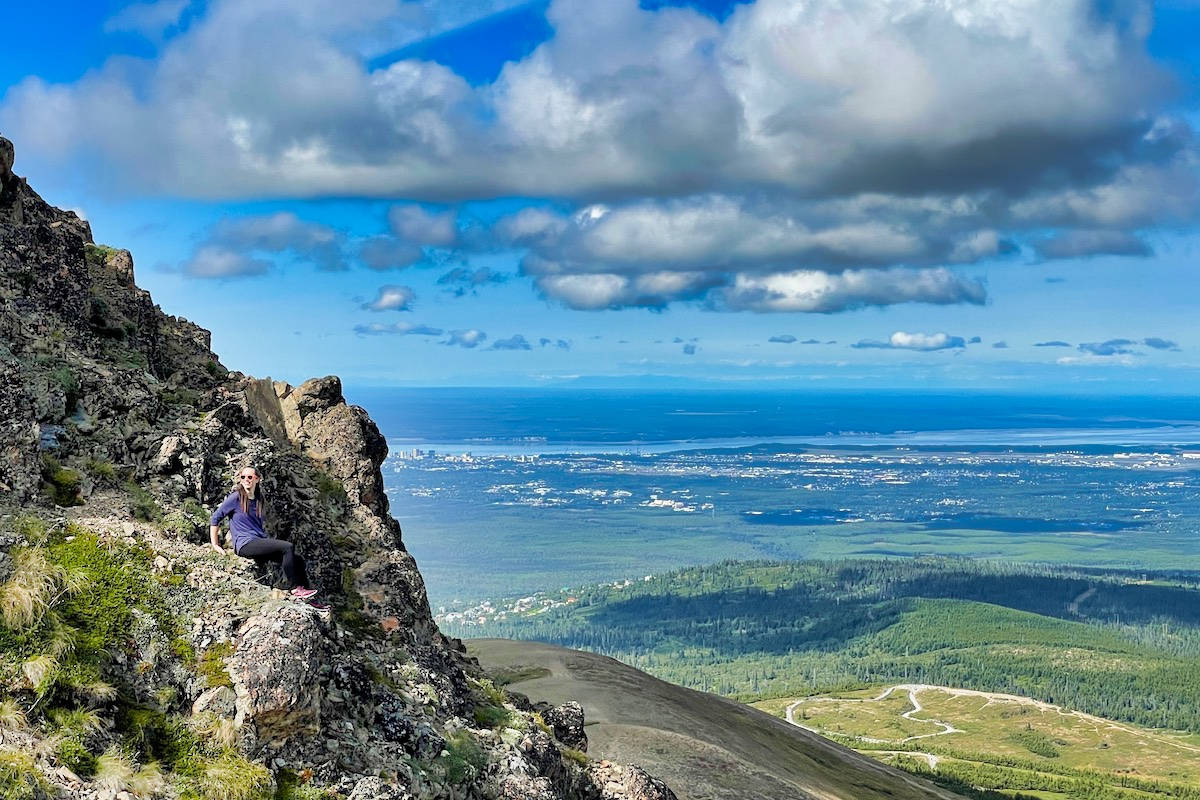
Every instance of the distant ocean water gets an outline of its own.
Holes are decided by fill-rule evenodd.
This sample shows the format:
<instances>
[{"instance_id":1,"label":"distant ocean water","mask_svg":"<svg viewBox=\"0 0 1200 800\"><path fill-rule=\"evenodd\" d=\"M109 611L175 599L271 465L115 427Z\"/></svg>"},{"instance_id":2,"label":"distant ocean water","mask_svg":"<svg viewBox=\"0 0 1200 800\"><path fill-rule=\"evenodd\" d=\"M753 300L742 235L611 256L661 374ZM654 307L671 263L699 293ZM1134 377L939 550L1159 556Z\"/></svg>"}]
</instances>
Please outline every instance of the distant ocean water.
<instances>
[{"instance_id":1,"label":"distant ocean water","mask_svg":"<svg viewBox=\"0 0 1200 800\"><path fill-rule=\"evenodd\" d=\"M1144 568L1173 566L1200 556L1200 403L1189 397L1086 397L898 392L597 391L509 389L404 389L353 391L347 398L366 407L388 439L391 456L383 467L392 513L402 524L406 544L421 565L434 606L463 607L473 599L523 596L534 591L642 576L680 567L726 560L941 555Z\"/></svg>"},{"instance_id":2,"label":"distant ocean water","mask_svg":"<svg viewBox=\"0 0 1200 800\"><path fill-rule=\"evenodd\" d=\"M1143 445L1184 446L1200 444L1200 401L1186 396L1072 396L892 391L807 393L772 391L497 389L492 388L372 389L349 391L351 401L366 406L393 447L472 449L479 453L532 452L601 452L634 448L655 452L688 447L740 447L763 443L817 442L828 445L977 445Z\"/></svg>"}]
</instances>

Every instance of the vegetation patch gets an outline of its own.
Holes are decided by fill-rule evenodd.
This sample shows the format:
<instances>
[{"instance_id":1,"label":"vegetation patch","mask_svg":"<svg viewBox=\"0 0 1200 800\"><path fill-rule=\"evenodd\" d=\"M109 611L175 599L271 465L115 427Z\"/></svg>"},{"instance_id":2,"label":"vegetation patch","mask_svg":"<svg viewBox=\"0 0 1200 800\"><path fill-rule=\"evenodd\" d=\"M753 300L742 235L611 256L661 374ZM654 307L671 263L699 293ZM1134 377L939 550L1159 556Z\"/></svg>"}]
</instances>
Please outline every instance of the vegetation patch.
<instances>
[{"instance_id":1,"label":"vegetation patch","mask_svg":"<svg viewBox=\"0 0 1200 800\"><path fill-rule=\"evenodd\" d=\"M827 697L769 701L754 705L782 716L790 705L796 720L820 729L829 738L900 767L938 781L949 788L968 786L979 792L1004 792L1006 796L1059 797L1070 799L1200 798L1200 746L1178 735L1121 724L1014 697L936 687L918 691L921 718L939 723L942 733L913 740L883 737L887 727L880 722L888 712L899 715L903 710L887 703L882 690L873 690L870 698ZM840 731L825 726L837 719ZM968 797L995 796L965 792Z\"/></svg>"},{"instance_id":2,"label":"vegetation patch","mask_svg":"<svg viewBox=\"0 0 1200 800\"><path fill-rule=\"evenodd\" d=\"M196 671L205 681L207 686L212 687L222 686L233 687L232 680L226 668L226 661L234 653L234 647L229 641L215 644L204 650L197 663Z\"/></svg>"},{"instance_id":3,"label":"vegetation patch","mask_svg":"<svg viewBox=\"0 0 1200 800\"><path fill-rule=\"evenodd\" d=\"M487 765L487 756L483 749L467 731L458 731L446 740L445 755L439 758L436 764L448 782L457 785L469 782L481 773Z\"/></svg>"},{"instance_id":4,"label":"vegetation patch","mask_svg":"<svg viewBox=\"0 0 1200 800\"><path fill-rule=\"evenodd\" d=\"M38 521L20 517L12 523L32 545L12 548L10 554L17 568L0 588L0 727L36 727L53 745L54 758L80 775L141 798L167 793L182 800L271 800L277 788L270 770L237 754L227 722L194 729L184 717L170 713L170 693L139 703L115 654L127 664L144 657L131 634L148 618L171 644L170 652L181 659L190 654L152 570L149 551L104 539L75 525L49 534ZM49 791L26 755L0 750L0 800L23 800L44 797ZM206 650L199 669L215 668L228 653L228 645Z\"/></svg>"},{"instance_id":5,"label":"vegetation patch","mask_svg":"<svg viewBox=\"0 0 1200 800\"><path fill-rule=\"evenodd\" d=\"M42 493L58 506L75 506L83 503L80 493L82 477L76 470L66 468L55 458L49 455L43 455L41 472L42 482Z\"/></svg>"},{"instance_id":6,"label":"vegetation patch","mask_svg":"<svg viewBox=\"0 0 1200 800\"><path fill-rule=\"evenodd\" d=\"M935 684L1022 695L1114 719L1200 733L1200 576L1195 573L1128 573L945 559L726 563L686 569L626 585L605 584L549 594L537 615L512 615L477 626L446 622L442 628L451 636L527 639L603 653L668 681L745 700L827 693L890 682Z\"/></svg>"},{"instance_id":7,"label":"vegetation patch","mask_svg":"<svg viewBox=\"0 0 1200 800\"><path fill-rule=\"evenodd\" d=\"M162 518L162 511L152 494L136 483L130 481L125 484L124 488L129 498L129 510L135 519L151 522L159 522Z\"/></svg>"},{"instance_id":8,"label":"vegetation patch","mask_svg":"<svg viewBox=\"0 0 1200 800\"><path fill-rule=\"evenodd\" d=\"M51 794L52 788L41 774L32 758L23 753L0 749L0 800L38 800Z\"/></svg>"}]
</instances>

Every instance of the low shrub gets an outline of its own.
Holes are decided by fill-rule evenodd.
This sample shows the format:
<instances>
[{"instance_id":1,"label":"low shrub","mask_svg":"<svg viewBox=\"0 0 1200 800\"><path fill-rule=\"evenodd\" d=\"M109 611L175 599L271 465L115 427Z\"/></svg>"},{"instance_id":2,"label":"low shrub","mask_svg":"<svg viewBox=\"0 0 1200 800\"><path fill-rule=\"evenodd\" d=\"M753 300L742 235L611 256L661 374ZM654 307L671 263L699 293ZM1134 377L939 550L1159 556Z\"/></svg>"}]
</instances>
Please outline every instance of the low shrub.
<instances>
[{"instance_id":1,"label":"low shrub","mask_svg":"<svg viewBox=\"0 0 1200 800\"><path fill-rule=\"evenodd\" d=\"M137 519L150 522L159 522L162 518L162 512L154 498L146 489L133 482L128 482L123 486L130 498L129 505L130 513Z\"/></svg>"},{"instance_id":2,"label":"low shrub","mask_svg":"<svg viewBox=\"0 0 1200 800\"><path fill-rule=\"evenodd\" d=\"M445 750L446 755L440 758L438 763L446 779L453 784L463 784L472 780L482 772L487 765L486 753L467 731L458 731L446 740Z\"/></svg>"}]
</instances>

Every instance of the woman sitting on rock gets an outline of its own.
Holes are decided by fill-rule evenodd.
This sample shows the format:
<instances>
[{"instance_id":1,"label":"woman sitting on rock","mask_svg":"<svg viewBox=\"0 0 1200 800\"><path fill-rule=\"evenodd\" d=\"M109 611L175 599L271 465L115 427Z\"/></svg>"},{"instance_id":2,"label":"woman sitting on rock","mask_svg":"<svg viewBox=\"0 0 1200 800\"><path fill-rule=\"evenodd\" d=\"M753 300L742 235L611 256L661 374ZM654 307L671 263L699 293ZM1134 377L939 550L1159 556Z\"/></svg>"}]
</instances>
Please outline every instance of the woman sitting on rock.
<instances>
[{"instance_id":1,"label":"woman sitting on rock","mask_svg":"<svg viewBox=\"0 0 1200 800\"><path fill-rule=\"evenodd\" d=\"M220 522L230 516L230 531L235 554L247 558L280 561L284 573L291 586L292 597L306 600L317 593L317 589L309 588L304 560L296 554L292 543L269 537L263 526L265 498L259 487L261 475L257 468L248 466L240 470L235 480L236 490L227 496L210 518L210 545L216 552L225 554L219 543Z\"/></svg>"}]
</instances>

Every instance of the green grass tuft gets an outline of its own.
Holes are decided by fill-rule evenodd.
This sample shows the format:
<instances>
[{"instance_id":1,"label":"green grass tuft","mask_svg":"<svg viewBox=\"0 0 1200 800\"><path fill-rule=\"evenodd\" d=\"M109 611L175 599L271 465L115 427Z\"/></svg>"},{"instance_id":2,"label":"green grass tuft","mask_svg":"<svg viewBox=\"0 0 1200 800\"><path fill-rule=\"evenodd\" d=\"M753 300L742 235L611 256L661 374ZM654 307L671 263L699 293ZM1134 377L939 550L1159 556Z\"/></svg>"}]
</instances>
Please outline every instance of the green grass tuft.
<instances>
[{"instance_id":1,"label":"green grass tuft","mask_svg":"<svg viewBox=\"0 0 1200 800\"><path fill-rule=\"evenodd\" d=\"M41 774L32 758L25 753L0 749L0 800L38 800L51 794L53 788Z\"/></svg>"},{"instance_id":2,"label":"green grass tuft","mask_svg":"<svg viewBox=\"0 0 1200 800\"><path fill-rule=\"evenodd\" d=\"M482 772L487 765L486 753L467 731L458 731L446 740L445 750L447 754L439 759L437 763L447 780L452 784L463 784L472 780Z\"/></svg>"},{"instance_id":3,"label":"green grass tuft","mask_svg":"<svg viewBox=\"0 0 1200 800\"><path fill-rule=\"evenodd\" d=\"M225 686L232 688L233 682L226 668L226 660L234 653L234 648L231 642L223 642L212 645L203 652L197 662L196 668L197 674L201 676L209 687Z\"/></svg>"},{"instance_id":4,"label":"green grass tuft","mask_svg":"<svg viewBox=\"0 0 1200 800\"><path fill-rule=\"evenodd\" d=\"M162 519L162 511L155 499L147 490L133 482L127 482L124 487L130 498L129 509L134 518L144 521L157 522Z\"/></svg>"}]
</instances>

